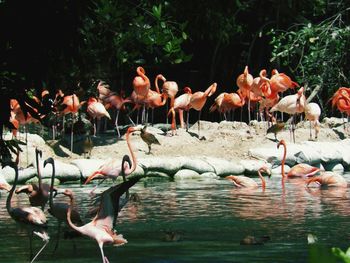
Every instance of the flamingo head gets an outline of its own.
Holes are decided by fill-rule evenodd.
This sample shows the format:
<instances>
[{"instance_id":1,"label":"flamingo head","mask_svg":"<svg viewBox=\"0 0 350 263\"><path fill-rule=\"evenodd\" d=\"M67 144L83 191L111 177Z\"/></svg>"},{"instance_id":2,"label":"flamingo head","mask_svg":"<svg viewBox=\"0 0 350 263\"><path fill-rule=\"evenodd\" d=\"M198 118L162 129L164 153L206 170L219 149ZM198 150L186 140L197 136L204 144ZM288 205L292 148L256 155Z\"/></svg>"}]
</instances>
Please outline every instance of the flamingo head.
<instances>
[{"instance_id":1,"label":"flamingo head","mask_svg":"<svg viewBox=\"0 0 350 263\"><path fill-rule=\"evenodd\" d=\"M18 194L22 193L31 194L34 190L34 189L33 185L29 184L31 185L25 185L16 189L15 193Z\"/></svg>"},{"instance_id":2,"label":"flamingo head","mask_svg":"<svg viewBox=\"0 0 350 263\"><path fill-rule=\"evenodd\" d=\"M186 86L185 88L184 86L183 92L185 93L192 94L192 91L190 87Z\"/></svg>"},{"instance_id":3,"label":"flamingo head","mask_svg":"<svg viewBox=\"0 0 350 263\"><path fill-rule=\"evenodd\" d=\"M136 70L138 74L140 73L145 74L145 69L143 67L139 66L139 68L138 66Z\"/></svg>"},{"instance_id":4,"label":"flamingo head","mask_svg":"<svg viewBox=\"0 0 350 263\"><path fill-rule=\"evenodd\" d=\"M6 190L8 193L11 189L11 186L7 183L0 183L0 189L2 190Z\"/></svg>"},{"instance_id":5,"label":"flamingo head","mask_svg":"<svg viewBox=\"0 0 350 263\"><path fill-rule=\"evenodd\" d=\"M271 72L271 76L272 75L280 74L279 73L277 69L273 69Z\"/></svg>"},{"instance_id":6,"label":"flamingo head","mask_svg":"<svg viewBox=\"0 0 350 263\"><path fill-rule=\"evenodd\" d=\"M279 149L280 145L286 146L286 144L284 140L282 138L282 141L281 139L277 145L277 149Z\"/></svg>"},{"instance_id":7,"label":"flamingo head","mask_svg":"<svg viewBox=\"0 0 350 263\"><path fill-rule=\"evenodd\" d=\"M271 172L269 168L265 165L263 165L260 169L259 167L259 171L262 173L266 173L270 178L271 176Z\"/></svg>"}]
</instances>

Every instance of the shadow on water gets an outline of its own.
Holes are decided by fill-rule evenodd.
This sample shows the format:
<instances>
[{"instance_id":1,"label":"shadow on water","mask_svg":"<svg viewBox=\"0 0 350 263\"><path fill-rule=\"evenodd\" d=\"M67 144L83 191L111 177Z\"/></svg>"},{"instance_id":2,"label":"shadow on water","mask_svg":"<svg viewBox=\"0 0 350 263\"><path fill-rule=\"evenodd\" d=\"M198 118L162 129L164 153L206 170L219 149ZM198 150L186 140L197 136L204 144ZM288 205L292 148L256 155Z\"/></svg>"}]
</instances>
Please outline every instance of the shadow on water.
<instances>
[{"instance_id":1,"label":"shadow on water","mask_svg":"<svg viewBox=\"0 0 350 263\"><path fill-rule=\"evenodd\" d=\"M350 227L349 189L330 189L320 190L316 188L306 189L304 184L296 180L287 181L285 191L281 191L281 181L279 177L273 177L267 180L267 187L265 191L258 189L238 189L233 187L231 183L223 179L171 181L141 181L130 190L142 198L129 203L119 214L117 228L118 233L122 233L129 243L121 247L105 246L105 253L111 262L160 262L164 263L177 262L308 262L307 234L315 234L326 247L338 246L344 249L350 245L350 240L346 230ZM52 255L56 232L56 220L48 214L49 224L50 242L37 262L100 262L100 253L95 241L84 237L75 240L77 248L74 252L72 240L62 239L56 254ZM5 208L6 194L2 191L0 199L1 262L25 262L28 258L28 239L25 231L20 230L9 217ZM90 205L88 195L93 186L81 186L76 183L60 187L69 187L74 191L82 213L86 214ZM261 246L244 246L239 243L247 236L267 237L271 238ZM17 196L12 205L27 205L26 196ZM35 237L34 248L39 249L42 241ZM100 190L104 190L107 185L103 184ZM345 176L350 181L350 175Z\"/></svg>"}]
</instances>

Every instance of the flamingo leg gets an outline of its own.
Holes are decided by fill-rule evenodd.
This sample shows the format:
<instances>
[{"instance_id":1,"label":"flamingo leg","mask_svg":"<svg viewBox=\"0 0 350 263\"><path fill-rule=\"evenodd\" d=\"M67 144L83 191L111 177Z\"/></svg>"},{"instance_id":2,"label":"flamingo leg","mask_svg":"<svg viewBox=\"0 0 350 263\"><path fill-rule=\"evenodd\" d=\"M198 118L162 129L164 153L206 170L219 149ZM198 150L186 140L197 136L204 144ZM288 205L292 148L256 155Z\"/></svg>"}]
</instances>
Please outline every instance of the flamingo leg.
<instances>
[{"instance_id":1,"label":"flamingo leg","mask_svg":"<svg viewBox=\"0 0 350 263\"><path fill-rule=\"evenodd\" d=\"M55 246L53 251L53 255L55 253L58 247L59 243L60 235L61 225L61 221L59 221L58 224L57 234Z\"/></svg>"},{"instance_id":2,"label":"flamingo leg","mask_svg":"<svg viewBox=\"0 0 350 263\"><path fill-rule=\"evenodd\" d=\"M250 115L250 97L249 95L248 102L248 125L250 125L251 116Z\"/></svg>"},{"instance_id":3,"label":"flamingo leg","mask_svg":"<svg viewBox=\"0 0 350 263\"><path fill-rule=\"evenodd\" d=\"M46 246L48 244L49 240L46 240L44 244L34 257L31 261L30 263L34 262L35 260L43 250Z\"/></svg>"},{"instance_id":4,"label":"flamingo leg","mask_svg":"<svg viewBox=\"0 0 350 263\"><path fill-rule=\"evenodd\" d=\"M186 132L188 132L189 126L189 111L190 110L186 111Z\"/></svg>"},{"instance_id":5,"label":"flamingo leg","mask_svg":"<svg viewBox=\"0 0 350 263\"><path fill-rule=\"evenodd\" d=\"M109 262L108 261L108 259L104 256L103 246L103 242L99 242L98 246L99 244L99 246L102 258L102 262L105 263ZM107 261L105 260L107 259Z\"/></svg>"},{"instance_id":6,"label":"flamingo leg","mask_svg":"<svg viewBox=\"0 0 350 263\"><path fill-rule=\"evenodd\" d=\"M115 125L117 131L118 137L119 139L121 137L120 134L118 123L119 113L120 112L117 108L116 114ZM129 115L128 117L130 118Z\"/></svg>"},{"instance_id":7,"label":"flamingo leg","mask_svg":"<svg viewBox=\"0 0 350 263\"><path fill-rule=\"evenodd\" d=\"M200 109L198 116L198 139L200 136L200 121L201 111Z\"/></svg>"},{"instance_id":8,"label":"flamingo leg","mask_svg":"<svg viewBox=\"0 0 350 263\"><path fill-rule=\"evenodd\" d=\"M30 256L29 260L31 261L33 257L33 251L32 244L33 234L33 230L31 230L29 234L29 242Z\"/></svg>"},{"instance_id":9,"label":"flamingo leg","mask_svg":"<svg viewBox=\"0 0 350 263\"><path fill-rule=\"evenodd\" d=\"M151 124L153 127L154 123L154 108L152 108L151 119Z\"/></svg>"},{"instance_id":10,"label":"flamingo leg","mask_svg":"<svg viewBox=\"0 0 350 263\"><path fill-rule=\"evenodd\" d=\"M311 129L312 129L311 121L309 121L310 137L310 140L312 140L312 133Z\"/></svg>"}]
</instances>

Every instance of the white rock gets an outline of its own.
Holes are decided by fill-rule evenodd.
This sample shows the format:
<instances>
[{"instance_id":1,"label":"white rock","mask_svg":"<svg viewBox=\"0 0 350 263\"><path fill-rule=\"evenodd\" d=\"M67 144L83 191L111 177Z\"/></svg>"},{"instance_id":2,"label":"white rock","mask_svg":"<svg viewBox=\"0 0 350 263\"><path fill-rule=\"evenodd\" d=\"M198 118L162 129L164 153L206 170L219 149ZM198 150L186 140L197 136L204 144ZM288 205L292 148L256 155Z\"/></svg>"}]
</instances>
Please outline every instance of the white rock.
<instances>
[{"instance_id":1,"label":"white rock","mask_svg":"<svg viewBox=\"0 0 350 263\"><path fill-rule=\"evenodd\" d=\"M270 170L271 168L271 164L266 162L267 161L259 160L241 160L240 163L244 168L244 174L257 174L257 171L263 166L267 166Z\"/></svg>"},{"instance_id":2,"label":"white rock","mask_svg":"<svg viewBox=\"0 0 350 263\"><path fill-rule=\"evenodd\" d=\"M214 168L214 172L220 177L232 174L235 175L242 174L244 173L244 169L243 165L241 165L239 161L233 162L232 160L231 162L224 159L221 159L213 157L203 157L203 159L207 162Z\"/></svg>"},{"instance_id":3,"label":"white rock","mask_svg":"<svg viewBox=\"0 0 350 263\"><path fill-rule=\"evenodd\" d=\"M177 180L193 179L197 179L201 177L201 176L198 172L191 170L187 169L184 169L180 170L174 175L174 179Z\"/></svg>"}]
</instances>

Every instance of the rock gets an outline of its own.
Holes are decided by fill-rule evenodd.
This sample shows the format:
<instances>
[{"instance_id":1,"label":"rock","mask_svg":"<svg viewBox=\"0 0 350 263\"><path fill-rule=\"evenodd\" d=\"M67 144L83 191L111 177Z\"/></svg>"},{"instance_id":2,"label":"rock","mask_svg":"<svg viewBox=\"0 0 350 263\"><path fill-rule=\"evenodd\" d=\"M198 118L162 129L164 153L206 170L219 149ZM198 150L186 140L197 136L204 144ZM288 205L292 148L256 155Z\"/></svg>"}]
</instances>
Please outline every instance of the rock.
<instances>
[{"instance_id":1,"label":"rock","mask_svg":"<svg viewBox=\"0 0 350 263\"><path fill-rule=\"evenodd\" d=\"M197 172L192 170L186 169L181 169L183 170L180 170L174 175L174 179L177 180L192 179L196 179L200 178L200 174Z\"/></svg>"},{"instance_id":2,"label":"rock","mask_svg":"<svg viewBox=\"0 0 350 263\"><path fill-rule=\"evenodd\" d=\"M80 181L81 179L81 173L77 166L70 164L65 163L59 160L55 160L55 178L59 180L61 181L59 182L74 181ZM52 174L52 165L47 165L44 169L42 161L39 162L42 178L51 178Z\"/></svg>"},{"instance_id":3,"label":"rock","mask_svg":"<svg viewBox=\"0 0 350 263\"><path fill-rule=\"evenodd\" d=\"M156 171L165 173L170 175L174 175L177 171L181 169L182 165L182 164L179 158L173 157L156 157L154 158L140 159L139 162L140 166L143 168L146 173L149 171Z\"/></svg>"},{"instance_id":4,"label":"rock","mask_svg":"<svg viewBox=\"0 0 350 263\"><path fill-rule=\"evenodd\" d=\"M214 172L215 171L213 167L207 162L205 160L199 159L194 159L187 157L180 157L179 160L182 163L181 168L184 169L188 169L193 170L199 173L212 172Z\"/></svg>"},{"instance_id":5,"label":"rock","mask_svg":"<svg viewBox=\"0 0 350 263\"><path fill-rule=\"evenodd\" d=\"M217 130L219 125L217 122L212 122L201 120L200 121L200 130L203 131L213 130ZM198 121L192 125L189 129L189 131L196 132L198 131Z\"/></svg>"},{"instance_id":6,"label":"rock","mask_svg":"<svg viewBox=\"0 0 350 263\"><path fill-rule=\"evenodd\" d=\"M231 162L224 159L220 159L213 157L203 157L203 159L213 167L214 171L217 175L221 177L229 175L234 175L243 174L244 172L244 168L240 163L239 161L235 162Z\"/></svg>"},{"instance_id":7,"label":"rock","mask_svg":"<svg viewBox=\"0 0 350 263\"><path fill-rule=\"evenodd\" d=\"M221 121L218 128L219 130L224 129L228 129L233 130L231 129L237 130L241 130L248 129L249 127L245 122L241 122L233 121L234 122L228 121Z\"/></svg>"},{"instance_id":8,"label":"rock","mask_svg":"<svg viewBox=\"0 0 350 263\"><path fill-rule=\"evenodd\" d=\"M169 179L169 175L165 173L161 172L153 171L148 171L145 175L145 177L156 177Z\"/></svg>"},{"instance_id":9,"label":"rock","mask_svg":"<svg viewBox=\"0 0 350 263\"><path fill-rule=\"evenodd\" d=\"M30 167L28 168L19 170L18 181L19 184L23 184L28 180L36 176L37 172L36 168L32 167ZM4 167L6 168L1 169L1 174L4 179L10 184L13 184L15 177L15 170L8 166Z\"/></svg>"},{"instance_id":10,"label":"rock","mask_svg":"<svg viewBox=\"0 0 350 263\"><path fill-rule=\"evenodd\" d=\"M267 166L270 170L271 168L271 164L261 160L241 160L240 163L244 168L244 174L251 175L256 175L258 171L262 166Z\"/></svg>"},{"instance_id":11,"label":"rock","mask_svg":"<svg viewBox=\"0 0 350 263\"><path fill-rule=\"evenodd\" d=\"M217 179L220 177L218 176L213 172L206 172L201 174L200 173L200 178L203 179Z\"/></svg>"},{"instance_id":12,"label":"rock","mask_svg":"<svg viewBox=\"0 0 350 263\"><path fill-rule=\"evenodd\" d=\"M347 122L347 119L346 118L342 118L330 117L331 118L325 117L322 122L326 125L325 126L330 128L337 127L343 125L344 122Z\"/></svg>"},{"instance_id":13,"label":"rock","mask_svg":"<svg viewBox=\"0 0 350 263\"><path fill-rule=\"evenodd\" d=\"M331 171L341 173L343 173L345 169L344 168L342 164L340 163L328 163L324 164L324 166L326 171Z\"/></svg>"},{"instance_id":14,"label":"rock","mask_svg":"<svg viewBox=\"0 0 350 263\"><path fill-rule=\"evenodd\" d=\"M274 175L281 176L281 165L274 167L271 169L271 176L276 176ZM290 166L286 165L285 164L284 169L285 173L288 173L290 170L291 169Z\"/></svg>"},{"instance_id":15,"label":"rock","mask_svg":"<svg viewBox=\"0 0 350 263\"><path fill-rule=\"evenodd\" d=\"M83 181L94 172L103 164L107 161L106 160L94 159L79 159L71 161L71 164L75 165L79 170L82 177Z\"/></svg>"},{"instance_id":16,"label":"rock","mask_svg":"<svg viewBox=\"0 0 350 263\"><path fill-rule=\"evenodd\" d=\"M248 154L250 156L259 159L265 160L273 165L280 164L282 160L283 156L283 146L282 146L278 149L273 147L269 148L259 148L249 149ZM295 154L300 151L299 149L292 145L290 145L290 148L287 144L287 149L286 164L291 165L297 164L296 163L296 159Z\"/></svg>"}]
</instances>

